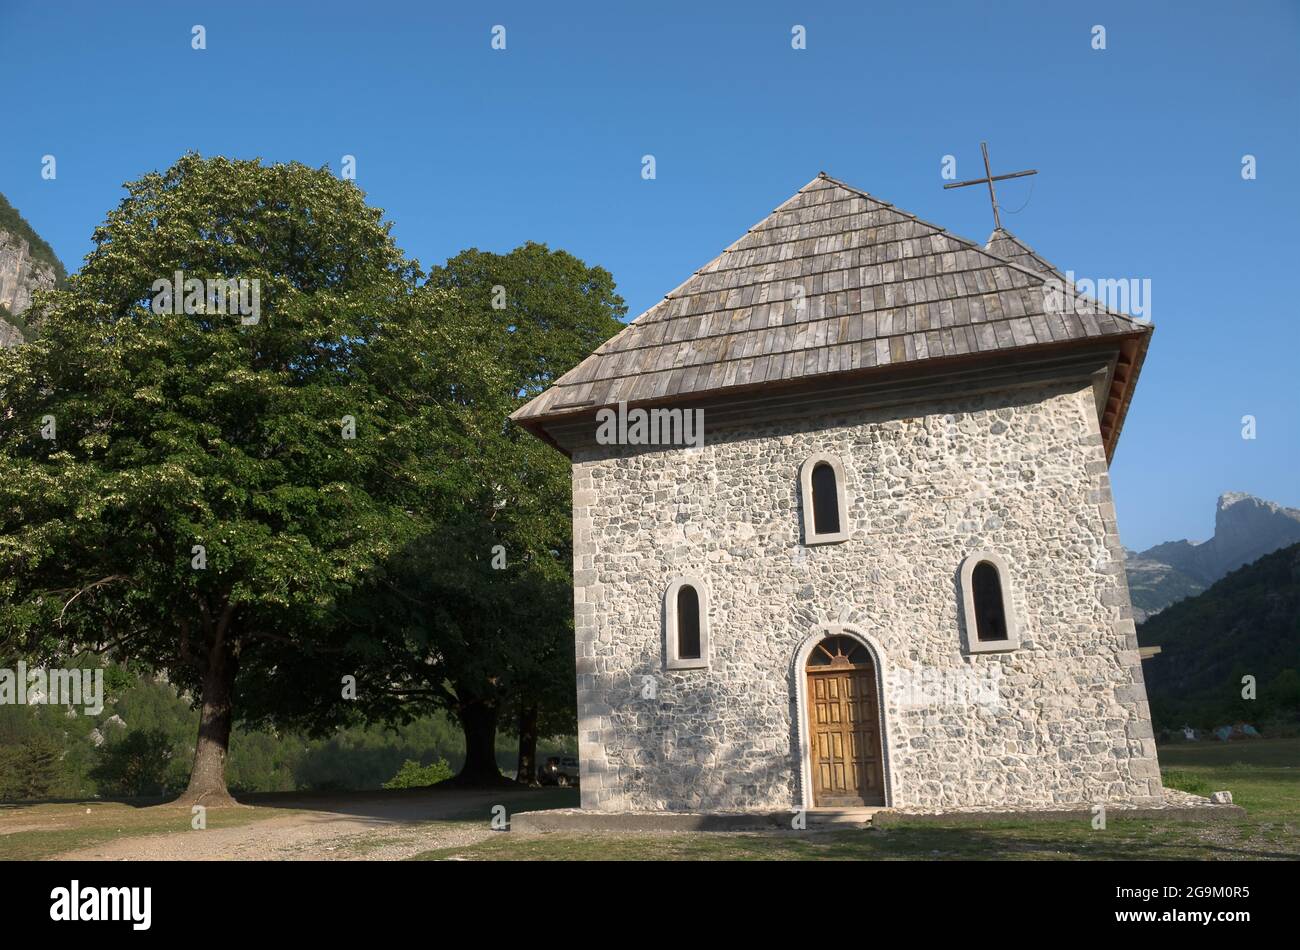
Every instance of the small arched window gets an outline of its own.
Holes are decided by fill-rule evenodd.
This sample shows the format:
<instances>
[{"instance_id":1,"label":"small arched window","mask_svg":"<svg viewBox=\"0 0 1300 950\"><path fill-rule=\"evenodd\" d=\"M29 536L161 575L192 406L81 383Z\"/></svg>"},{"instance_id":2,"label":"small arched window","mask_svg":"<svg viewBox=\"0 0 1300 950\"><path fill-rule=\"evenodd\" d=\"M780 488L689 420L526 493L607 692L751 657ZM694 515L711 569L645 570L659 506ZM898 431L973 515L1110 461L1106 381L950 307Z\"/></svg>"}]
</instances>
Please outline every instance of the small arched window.
<instances>
[{"instance_id":1,"label":"small arched window","mask_svg":"<svg viewBox=\"0 0 1300 950\"><path fill-rule=\"evenodd\" d=\"M683 577L675 580L669 585L664 598L664 625L666 665L667 669L685 669L708 668L709 661L708 589L698 577Z\"/></svg>"},{"instance_id":2,"label":"small arched window","mask_svg":"<svg viewBox=\"0 0 1300 950\"><path fill-rule=\"evenodd\" d=\"M677 613L677 655L679 659L690 660L698 660L701 654L700 631L700 607L698 594L695 588L688 584L683 584L678 590L676 607Z\"/></svg>"},{"instance_id":3,"label":"small arched window","mask_svg":"<svg viewBox=\"0 0 1300 950\"><path fill-rule=\"evenodd\" d=\"M1019 632L1014 612L1009 584L1009 567L1001 557L993 552L981 551L970 555L962 564L960 574L968 651L973 653L1010 651L1019 648Z\"/></svg>"},{"instance_id":4,"label":"small arched window","mask_svg":"<svg viewBox=\"0 0 1300 950\"><path fill-rule=\"evenodd\" d=\"M997 568L988 561L980 561L974 568L972 574L972 588L977 636L980 641L1003 641L1007 639L1007 629L999 574Z\"/></svg>"},{"instance_id":5,"label":"small arched window","mask_svg":"<svg viewBox=\"0 0 1300 950\"><path fill-rule=\"evenodd\" d=\"M831 455L819 454L808 458L801 468L800 477L805 545L810 545L836 542L846 540L848 536L845 476L843 468L838 459Z\"/></svg>"},{"instance_id":6,"label":"small arched window","mask_svg":"<svg viewBox=\"0 0 1300 950\"><path fill-rule=\"evenodd\" d=\"M838 533L841 529L839 516L837 480L833 468L826 462L819 462L814 467L812 475L813 508L814 528L816 534L821 535Z\"/></svg>"}]
</instances>

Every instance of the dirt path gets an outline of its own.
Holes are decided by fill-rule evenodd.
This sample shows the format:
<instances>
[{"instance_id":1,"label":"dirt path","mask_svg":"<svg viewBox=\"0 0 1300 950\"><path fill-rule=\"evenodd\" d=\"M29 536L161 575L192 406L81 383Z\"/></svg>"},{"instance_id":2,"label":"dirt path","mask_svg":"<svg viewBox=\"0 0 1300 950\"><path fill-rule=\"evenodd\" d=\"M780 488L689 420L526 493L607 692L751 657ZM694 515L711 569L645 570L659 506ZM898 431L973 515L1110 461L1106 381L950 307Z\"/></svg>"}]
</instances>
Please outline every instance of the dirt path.
<instances>
[{"instance_id":1,"label":"dirt path","mask_svg":"<svg viewBox=\"0 0 1300 950\"><path fill-rule=\"evenodd\" d=\"M416 795L314 797L300 800L277 798L274 808L293 811L236 826L123 838L59 854L61 860L385 860L400 859L432 849L470 845L495 834L489 823L492 806L504 800L500 792L473 791L428 793ZM534 806L516 799L506 806L512 811Z\"/></svg>"}]
</instances>

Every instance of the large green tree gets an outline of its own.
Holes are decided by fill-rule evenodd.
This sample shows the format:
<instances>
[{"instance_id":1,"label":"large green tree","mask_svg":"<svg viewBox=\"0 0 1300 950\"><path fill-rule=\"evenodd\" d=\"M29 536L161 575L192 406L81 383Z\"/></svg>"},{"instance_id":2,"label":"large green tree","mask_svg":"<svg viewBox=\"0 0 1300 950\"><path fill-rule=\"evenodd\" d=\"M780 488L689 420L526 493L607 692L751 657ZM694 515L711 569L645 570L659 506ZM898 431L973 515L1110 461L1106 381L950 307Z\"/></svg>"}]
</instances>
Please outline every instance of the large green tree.
<instances>
[{"instance_id":1,"label":"large green tree","mask_svg":"<svg viewBox=\"0 0 1300 950\"><path fill-rule=\"evenodd\" d=\"M525 780L533 771L538 733L568 731L574 723L570 466L563 456L508 421L508 414L574 365L621 328L626 308L608 271L541 244L528 243L505 255L469 249L433 270L424 289L455 293L459 317L466 325L490 327L486 355L502 374L467 400L483 440L473 448L473 464L444 471L443 494L425 499L440 506L426 517L438 527L391 557L370 588L354 600L348 624L369 634L352 640L364 648L345 661L365 670L359 703L370 715L401 719L422 713L430 702L456 716L466 735L466 757L458 780L475 784L499 780L494 741L501 725L520 735L519 775ZM311 671L280 667L280 675L331 677L319 663ZM307 719L318 724L330 720L330 708L308 710Z\"/></svg>"},{"instance_id":2,"label":"large green tree","mask_svg":"<svg viewBox=\"0 0 1300 950\"><path fill-rule=\"evenodd\" d=\"M319 168L185 156L171 168L127 184L127 196L94 233L94 248L64 289L44 296L27 316L42 329L39 341L0 354L0 639L10 651L49 662L88 647L148 663L192 692L202 712L186 802L227 802L224 769L232 721L243 698L262 712L298 702L283 689L339 690L339 683L278 683L272 671L365 634L363 625L340 634L344 604L401 551L432 533L444 499L454 506L475 448L500 433L478 431L487 420L478 389L497 395L506 384L483 343L485 330L438 285L418 287L418 271L395 246L381 215L356 187ZM177 311L158 304L160 283L179 273L185 279L258 281L260 309L255 322L199 295Z\"/></svg>"},{"instance_id":3,"label":"large green tree","mask_svg":"<svg viewBox=\"0 0 1300 950\"><path fill-rule=\"evenodd\" d=\"M503 424L485 450L485 462L460 523L460 538L470 572L431 574L452 583L432 592L438 600L473 604L454 624L453 649L442 655L467 734L467 747L479 751L465 766L496 774L495 759L486 759L502 715L510 715L520 740L518 775L525 780L534 773L538 732L572 728L574 717L574 663L572 632L571 486L568 460L510 422ZM502 397L507 414L535 396L622 328L627 309L608 271L540 243L528 242L504 255L470 248L430 271L429 284L458 294L459 303L473 321L491 324L493 358L504 370ZM485 555L493 546L506 557L506 566L494 565Z\"/></svg>"},{"instance_id":4,"label":"large green tree","mask_svg":"<svg viewBox=\"0 0 1300 950\"><path fill-rule=\"evenodd\" d=\"M617 291L612 275L602 267L590 266L566 251L549 249L545 243L528 242L504 255L470 248L431 270L428 284L459 292L462 305L497 329L493 339L496 357L506 368L505 384L516 407L527 402L621 329L628 307Z\"/></svg>"}]
</instances>

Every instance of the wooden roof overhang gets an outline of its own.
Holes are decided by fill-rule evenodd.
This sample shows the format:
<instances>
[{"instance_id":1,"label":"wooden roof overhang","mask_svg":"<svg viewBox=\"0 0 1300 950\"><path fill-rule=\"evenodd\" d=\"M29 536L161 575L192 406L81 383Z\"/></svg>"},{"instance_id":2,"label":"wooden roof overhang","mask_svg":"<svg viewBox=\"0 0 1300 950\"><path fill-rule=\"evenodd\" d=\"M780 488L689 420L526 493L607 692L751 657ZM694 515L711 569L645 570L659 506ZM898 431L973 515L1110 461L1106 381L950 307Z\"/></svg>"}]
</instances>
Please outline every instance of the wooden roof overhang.
<instances>
[{"instance_id":1,"label":"wooden roof overhang","mask_svg":"<svg viewBox=\"0 0 1300 950\"><path fill-rule=\"evenodd\" d=\"M925 389L959 395L962 387L1016 386L1050 362L1075 357L1101 358L1103 368L1090 370L1097 395L1098 421L1108 459L1113 455L1153 327L1095 301L1087 302L1056 268L1003 228L982 247L822 173L657 303L510 416L567 454L594 435L594 412L603 407L709 407L708 427L758 411L810 414L824 405L899 399Z\"/></svg>"},{"instance_id":2,"label":"wooden roof overhang","mask_svg":"<svg viewBox=\"0 0 1300 950\"><path fill-rule=\"evenodd\" d=\"M889 366L863 368L791 380L740 385L698 394L685 394L626 403L628 408L704 408L706 433L742 426L756 420L771 421L890 406L1042 385L1056 381L1086 381L1093 387L1100 430L1108 463L1113 457L1153 329L1149 326L1128 334L1019 347L1015 350L967 354ZM515 422L571 459L575 451L595 446L596 413L609 405L592 405L560 409L545 415L517 418Z\"/></svg>"}]
</instances>

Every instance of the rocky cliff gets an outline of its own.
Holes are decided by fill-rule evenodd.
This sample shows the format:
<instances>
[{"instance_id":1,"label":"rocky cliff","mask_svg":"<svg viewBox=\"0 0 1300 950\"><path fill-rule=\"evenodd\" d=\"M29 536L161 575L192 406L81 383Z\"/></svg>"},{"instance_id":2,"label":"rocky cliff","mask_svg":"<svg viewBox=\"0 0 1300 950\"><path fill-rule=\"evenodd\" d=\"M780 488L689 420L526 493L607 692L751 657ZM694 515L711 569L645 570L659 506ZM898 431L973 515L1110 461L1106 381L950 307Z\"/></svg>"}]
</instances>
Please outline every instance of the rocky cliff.
<instances>
[{"instance_id":1,"label":"rocky cliff","mask_svg":"<svg viewBox=\"0 0 1300 950\"><path fill-rule=\"evenodd\" d=\"M1167 542L1128 556L1128 574L1135 615L1139 622L1177 601L1199 593L1232 571L1280 548L1300 542L1300 510L1289 508L1241 492L1227 492L1220 496L1216 511L1214 537L1202 542L1183 540Z\"/></svg>"},{"instance_id":2,"label":"rocky cliff","mask_svg":"<svg viewBox=\"0 0 1300 950\"><path fill-rule=\"evenodd\" d=\"M65 276L64 269L51 249L12 206L0 194L0 347L22 343L28 327L20 315L30 306L33 293L55 287Z\"/></svg>"},{"instance_id":3,"label":"rocky cliff","mask_svg":"<svg viewBox=\"0 0 1300 950\"><path fill-rule=\"evenodd\" d=\"M1133 551L1126 551L1126 569L1135 621L1140 623L1174 603L1196 595L1205 589L1206 585L1169 564Z\"/></svg>"}]
</instances>

